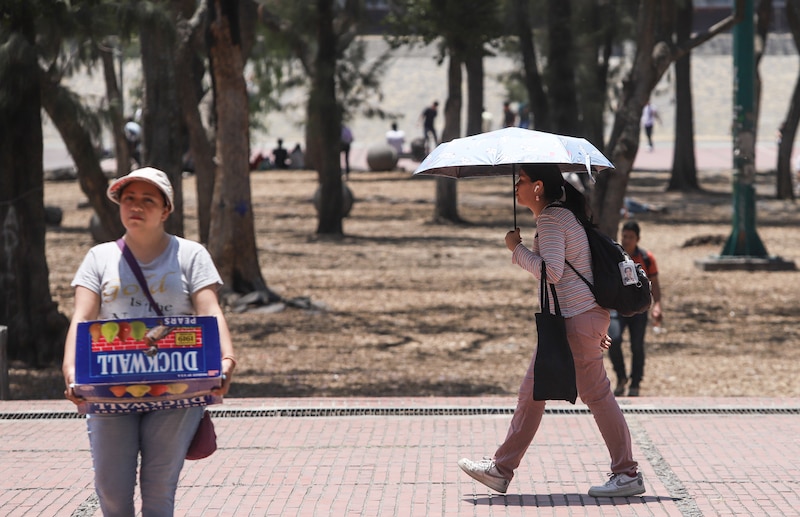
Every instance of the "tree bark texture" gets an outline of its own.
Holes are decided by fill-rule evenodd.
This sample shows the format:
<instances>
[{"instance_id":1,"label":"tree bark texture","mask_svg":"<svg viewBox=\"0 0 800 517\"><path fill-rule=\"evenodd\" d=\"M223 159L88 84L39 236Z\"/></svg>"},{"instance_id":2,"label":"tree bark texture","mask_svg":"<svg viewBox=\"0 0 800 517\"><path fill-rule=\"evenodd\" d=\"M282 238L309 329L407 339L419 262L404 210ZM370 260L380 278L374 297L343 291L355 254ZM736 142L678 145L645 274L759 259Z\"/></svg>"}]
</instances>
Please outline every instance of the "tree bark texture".
<instances>
[{"instance_id":1,"label":"tree bark texture","mask_svg":"<svg viewBox=\"0 0 800 517\"><path fill-rule=\"evenodd\" d=\"M548 0L548 37L549 41L548 74L548 91L551 104L551 130L556 133L574 136L581 134L578 122L578 100L575 85L575 56L573 50L573 42L571 27L572 23L570 3L562 0Z\"/></svg>"},{"instance_id":2,"label":"tree bark texture","mask_svg":"<svg viewBox=\"0 0 800 517\"><path fill-rule=\"evenodd\" d=\"M155 167L165 172L171 181L174 191L174 210L165 225L168 232L183 236L182 156L186 148L185 132L177 92L177 86L175 55L175 33L174 20L155 15L143 21L139 24L142 67L144 86L144 102L142 130L142 159L143 165Z\"/></svg>"},{"instance_id":3,"label":"tree bark texture","mask_svg":"<svg viewBox=\"0 0 800 517\"><path fill-rule=\"evenodd\" d=\"M795 199L792 177L793 167L791 160L794 141L797 133L798 123L800 123L800 75L798 75L791 98L788 112L782 126L782 136L778 152L776 191L778 199ZM800 0L787 0L786 5L787 22L796 46L800 52Z\"/></svg>"},{"instance_id":4,"label":"tree bark texture","mask_svg":"<svg viewBox=\"0 0 800 517\"><path fill-rule=\"evenodd\" d=\"M206 51L203 37L207 26L208 4L204 2L197 3L197 10L193 12L194 0L182 0L178 6L176 58L176 86L181 109L189 140L189 148L194 167L196 183L197 209L199 241L208 244L211 219L211 208L216 170L214 159L214 144L208 137L200 111L200 104L203 94L201 82L205 67L199 56Z\"/></svg>"},{"instance_id":5,"label":"tree bark texture","mask_svg":"<svg viewBox=\"0 0 800 517\"><path fill-rule=\"evenodd\" d=\"M59 312L50 292L49 273L45 251L45 231L43 155L40 79L35 43L34 13L28 9L24 18L10 35L4 45L10 59L0 66L0 97L14 101L0 104L0 126L15 129L0 134L0 324L8 327L8 356L34 366L42 366L60 360L68 323L67 318Z\"/></svg>"},{"instance_id":6,"label":"tree bark texture","mask_svg":"<svg viewBox=\"0 0 800 517\"><path fill-rule=\"evenodd\" d=\"M757 9L755 12L754 43L754 98L754 119L758 120L760 111L762 84L759 68L759 64L765 53L769 28L772 22L772 0L758 0ZM757 135L758 124L754 124L753 131L754 138L757 142L758 133Z\"/></svg>"},{"instance_id":7,"label":"tree bark texture","mask_svg":"<svg viewBox=\"0 0 800 517\"><path fill-rule=\"evenodd\" d=\"M670 179L667 190L688 191L699 189L694 142L693 103L691 84L691 53L687 53L684 57L676 60L675 67L676 101L675 139L672 169ZM679 5L676 18L676 38L679 45L688 40L691 36L694 6L692 1L687 1L684 5Z\"/></svg>"},{"instance_id":8,"label":"tree bark texture","mask_svg":"<svg viewBox=\"0 0 800 517\"><path fill-rule=\"evenodd\" d=\"M467 136L481 133L482 129L482 114L484 107L484 74L483 57L482 53L468 56L465 60L465 66L467 74L467 95L468 99L467 108Z\"/></svg>"},{"instance_id":9,"label":"tree bark texture","mask_svg":"<svg viewBox=\"0 0 800 517\"><path fill-rule=\"evenodd\" d=\"M107 198L106 193L108 182L97 156L90 134L80 122L85 117L80 112L84 109L74 94L42 72L40 85L42 106L56 127L71 157L76 165L78 179L82 190L87 197L101 225L101 241L114 240L123 235L125 230L119 218L118 206Z\"/></svg>"},{"instance_id":10,"label":"tree bark texture","mask_svg":"<svg viewBox=\"0 0 800 517\"><path fill-rule=\"evenodd\" d=\"M318 215L317 233L322 235L343 236L343 199L342 176L340 161L341 145L341 127L342 121L340 108L337 102L335 74L337 56L336 52L338 39L333 27L334 13L334 0L317 0L318 45L314 65L314 72L309 100L309 121L308 132L316 149L315 163L320 185L320 204Z\"/></svg>"},{"instance_id":11,"label":"tree bark texture","mask_svg":"<svg viewBox=\"0 0 800 517\"><path fill-rule=\"evenodd\" d=\"M444 114L445 124L442 131L441 142L448 142L461 136L462 81L462 62L457 52L451 51L448 62L448 95L445 105ZM457 195L457 184L456 179L436 177L436 197L434 217L434 222L461 222L458 212Z\"/></svg>"},{"instance_id":12,"label":"tree bark texture","mask_svg":"<svg viewBox=\"0 0 800 517\"><path fill-rule=\"evenodd\" d=\"M601 231L612 237L616 236L629 177L638 150L641 130L640 121L642 110L656 85L671 63L682 57L692 49L733 26L741 17L745 0L737 0L734 14L725 18L706 31L696 34L681 46L672 43L671 37L674 25L675 0L643 0L639 3L637 46L632 67L624 78L610 138L604 152L615 165L615 169L608 169L599 174L591 196L591 205L594 218L599 225Z\"/></svg>"},{"instance_id":13,"label":"tree bark texture","mask_svg":"<svg viewBox=\"0 0 800 517\"><path fill-rule=\"evenodd\" d=\"M531 127L540 130L550 127L550 121L549 108L544 90L542 77L539 73L530 19L529 0L514 0L515 26L519 41L525 75L525 83L528 96Z\"/></svg>"},{"instance_id":14,"label":"tree bark texture","mask_svg":"<svg viewBox=\"0 0 800 517\"><path fill-rule=\"evenodd\" d=\"M577 10L573 17L579 20L574 26L574 33L578 45L573 51L580 64L576 69L577 80L576 85L580 102L580 132L574 136L583 136L598 148L602 150L605 137L605 111L608 103L607 96L609 66L618 22L614 2L587 2L574 5ZM579 178L588 184L589 180L587 176L582 174Z\"/></svg>"},{"instance_id":15,"label":"tree bark texture","mask_svg":"<svg viewBox=\"0 0 800 517\"><path fill-rule=\"evenodd\" d=\"M225 283L224 291L243 293L267 290L261 273L257 253L249 176L249 118L243 59L238 36L237 0L209 0L214 3L209 10L211 16L210 32L212 39L210 53L215 95L216 118L218 126L217 155L218 165L212 204L212 214L208 248Z\"/></svg>"},{"instance_id":16,"label":"tree bark texture","mask_svg":"<svg viewBox=\"0 0 800 517\"><path fill-rule=\"evenodd\" d=\"M130 172L131 166L130 162L131 158L127 140L124 134L124 127L126 120L123 110L123 99L117 78L112 47L108 46L99 49L104 75L104 80L106 87L106 95L109 107L109 117L111 122L116 162L116 177L121 177Z\"/></svg>"}]
</instances>

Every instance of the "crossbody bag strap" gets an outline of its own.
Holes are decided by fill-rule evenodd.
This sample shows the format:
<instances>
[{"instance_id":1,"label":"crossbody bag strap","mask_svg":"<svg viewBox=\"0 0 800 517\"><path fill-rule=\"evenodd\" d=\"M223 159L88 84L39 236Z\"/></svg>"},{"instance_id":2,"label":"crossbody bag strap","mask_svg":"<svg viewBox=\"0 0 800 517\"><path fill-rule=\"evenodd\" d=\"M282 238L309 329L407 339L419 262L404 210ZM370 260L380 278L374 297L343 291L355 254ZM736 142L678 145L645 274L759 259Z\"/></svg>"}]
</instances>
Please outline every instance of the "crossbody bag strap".
<instances>
[{"instance_id":1,"label":"crossbody bag strap","mask_svg":"<svg viewBox=\"0 0 800 517\"><path fill-rule=\"evenodd\" d=\"M138 263L130 250L127 246L123 238L119 238L116 242L128 264L135 276L140 286L150 303L152 308L160 316L164 316L158 305L153 298L143 273Z\"/></svg>"}]
</instances>

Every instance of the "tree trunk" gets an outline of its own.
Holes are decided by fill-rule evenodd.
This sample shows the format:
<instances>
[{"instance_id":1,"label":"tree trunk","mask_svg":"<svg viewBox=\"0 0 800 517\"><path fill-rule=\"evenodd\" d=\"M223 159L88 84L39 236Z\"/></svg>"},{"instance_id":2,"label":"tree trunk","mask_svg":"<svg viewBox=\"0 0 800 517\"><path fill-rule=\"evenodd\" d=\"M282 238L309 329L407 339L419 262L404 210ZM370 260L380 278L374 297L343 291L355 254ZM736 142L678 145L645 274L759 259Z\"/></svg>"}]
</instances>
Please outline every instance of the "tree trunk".
<instances>
[{"instance_id":1,"label":"tree trunk","mask_svg":"<svg viewBox=\"0 0 800 517\"><path fill-rule=\"evenodd\" d=\"M211 69L214 81L216 116L218 126L217 155L218 166L212 205L212 219L209 236L209 250L225 283L224 291L242 293L267 290L258 262L249 177L249 119L246 86L243 74L244 66L238 30L237 0L211 0L214 6L209 8L211 45L210 50Z\"/></svg>"},{"instance_id":2,"label":"tree trunk","mask_svg":"<svg viewBox=\"0 0 800 517\"><path fill-rule=\"evenodd\" d=\"M109 106L109 116L111 123L114 142L114 154L116 162L116 177L124 176L130 171L130 151L124 134L125 116L123 112L123 98L118 84L114 61L113 46L108 44L99 46L99 51L103 67L107 98Z\"/></svg>"},{"instance_id":3,"label":"tree trunk","mask_svg":"<svg viewBox=\"0 0 800 517\"><path fill-rule=\"evenodd\" d=\"M183 235L182 157L186 148L185 129L178 99L174 42L174 20L153 19L160 15L156 14L152 17L142 21L139 26L143 80L144 80L144 107L142 117L142 165L152 166L164 171L171 181L174 191L174 211L166 222L167 231L176 235ZM169 22L170 30L164 28Z\"/></svg>"},{"instance_id":4,"label":"tree trunk","mask_svg":"<svg viewBox=\"0 0 800 517\"><path fill-rule=\"evenodd\" d=\"M7 60L0 64L0 96L14 101L0 104L0 127L15 129L0 133L0 294L0 324L8 327L8 358L21 360L32 366L41 366L59 361L63 353L63 345L69 323L53 301L50 293L49 272L45 251L45 231L43 153L40 76L34 44L36 39L33 8L22 8L23 16L4 44Z\"/></svg>"},{"instance_id":5,"label":"tree trunk","mask_svg":"<svg viewBox=\"0 0 800 517\"><path fill-rule=\"evenodd\" d=\"M695 156L693 114L693 103L691 85L691 52L675 62L676 95L675 144L673 154L673 164L667 191L690 191L699 189ZM679 4L676 20L676 34L678 46L690 39L693 20L693 1L688 1L684 4Z\"/></svg>"},{"instance_id":6,"label":"tree trunk","mask_svg":"<svg viewBox=\"0 0 800 517\"><path fill-rule=\"evenodd\" d=\"M41 90L41 104L59 132L71 157L76 165L78 179L82 190L87 197L101 225L100 241L114 240L123 235L125 230L119 218L119 208L106 195L108 180L103 172L92 142L92 137L80 121L84 118L81 114L82 108L76 97L63 86L50 80L46 74L42 71L40 84Z\"/></svg>"},{"instance_id":7,"label":"tree trunk","mask_svg":"<svg viewBox=\"0 0 800 517\"><path fill-rule=\"evenodd\" d=\"M479 134L482 129L482 120L481 116L484 108L484 71L482 49L480 49L482 53L468 56L465 60L465 66L467 74L467 90L468 94L467 117L467 135L472 135Z\"/></svg>"},{"instance_id":8,"label":"tree trunk","mask_svg":"<svg viewBox=\"0 0 800 517\"><path fill-rule=\"evenodd\" d=\"M197 10L193 12L194 0L181 0L177 25L178 40L176 54L176 86L182 114L188 132L190 153L193 163L196 182L198 229L200 243L208 244L211 219L211 208L216 170L214 159L214 146L208 137L199 109L202 96L202 78L204 66L197 56L205 52L204 37L207 24L208 6L206 2L197 3Z\"/></svg>"},{"instance_id":9,"label":"tree trunk","mask_svg":"<svg viewBox=\"0 0 800 517\"><path fill-rule=\"evenodd\" d=\"M572 135L577 135L581 133L578 122L578 102L575 84L575 58L573 50L571 30L572 21L570 3L563 0L549 0L547 8L549 46L548 69L548 90L550 101L552 121L552 131L559 134Z\"/></svg>"},{"instance_id":10,"label":"tree trunk","mask_svg":"<svg viewBox=\"0 0 800 517\"><path fill-rule=\"evenodd\" d=\"M604 171L598 175L597 182L591 196L592 212L602 231L610 236L616 236L628 180L639 146L641 112L657 83L670 64L694 48L718 34L729 29L741 19L745 0L737 0L734 14L717 23L707 31L699 33L681 46L671 46L669 38L673 29L674 0L663 0L659 2L642 0L639 5L639 14L637 22L637 48L632 67L624 78L610 139L606 147L606 154L617 168Z\"/></svg>"},{"instance_id":11,"label":"tree trunk","mask_svg":"<svg viewBox=\"0 0 800 517\"><path fill-rule=\"evenodd\" d=\"M462 81L462 62L457 53L451 51L448 63L448 95L445 105L444 113L445 123L442 133L441 142L448 142L461 136ZM450 178L436 177L436 200L434 218L434 222L440 223L447 222L456 223L462 221L458 215L457 196L457 187L456 180Z\"/></svg>"},{"instance_id":12,"label":"tree trunk","mask_svg":"<svg viewBox=\"0 0 800 517\"><path fill-rule=\"evenodd\" d=\"M333 25L333 0L317 0L318 43L311 89L309 97L309 115L307 133L312 138L306 148L315 147L315 163L320 185L320 200L317 233L326 235L339 236L343 235L343 187L340 161L341 139L341 114L336 97L336 86L335 79L337 38Z\"/></svg>"},{"instance_id":13,"label":"tree trunk","mask_svg":"<svg viewBox=\"0 0 800 517\"><path fill-rule=\"evenodd\" d=\"M795 199L792 177L792 165L791 160L794 142L800 120L800 75L798 75L792 95L788 112L782 126L782 137L779 145L778 156L776 186L776 194L778 199ZM787 0L786 5L787 22L796 47L800 50L800 0Z\"/></svg>"},{"instance_id":14,"label":"tree trunk","mask_svg":"<svg viewBox=\"0 0 800 517\"><path fill-rule=\"evenodd\" d=\"M607 85L610 62L618 21L614 2L585 2L574 5L578 11L572 16L578 20L574 33L581 46L576 51L576 59L581 61L575 72L578 77L576 87L580 102L579 113L581 118L580 131L576 136L583 136L598 148L602 150L605 137L605 112L607 104ZM581 180L589 181L587 175L580 175Z\"/></svg>"},{"instance_id":15,"label":"tree trunk","mask_svg":"<svg viewBox=\"0 0 800 517\"><path fill-rule=\"evenodd\" d=\"M762 83L759 71L759 65L766 49L769 26L771 25L773 12L772 5L772 0L759 0L755 14L754 55L754 66L755 70L754 81L754 120L758 121L760 112ZM757 141L757 134L758 124L753 124L753 135L754 141Z\"/></svg>"},{"instance_id":16,"label":"tree trunk","mask_svg":"<svg viewBox=\"0 0 800 517\"><path fill-rule=\"evenodd\" d=\"M530 21L529 0L514 0L515 16L516 22L515 26L519 41L525 75L525 83L529 101L530 127L540 129L550 128L550 121L549 108L538 68L534 43Z\"/></svg>"}]
</instances>

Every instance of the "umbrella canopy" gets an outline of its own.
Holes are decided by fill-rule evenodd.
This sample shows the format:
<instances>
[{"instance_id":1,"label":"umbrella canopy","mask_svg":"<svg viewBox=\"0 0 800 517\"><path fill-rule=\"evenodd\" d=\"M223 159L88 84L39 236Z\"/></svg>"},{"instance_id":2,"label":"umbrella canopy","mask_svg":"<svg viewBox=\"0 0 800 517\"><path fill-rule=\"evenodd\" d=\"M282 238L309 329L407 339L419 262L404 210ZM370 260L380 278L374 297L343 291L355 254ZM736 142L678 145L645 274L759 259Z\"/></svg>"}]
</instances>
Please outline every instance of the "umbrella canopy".
<instances>
[{"instance_id":1,"label":"umbrella canopy","mask_svg":"<svg viewBox=\"0 0 800 517\"><path fill-rule=\"evenodd\" d=\"M457 178L499 176L515 176L519 164L529 163L556 164L564 172L597 172L604 169L613 168L613 164L593 145L585 139L513 127L509 127L467 137L456 139L439 145L425 158L414 173Z\"/></svg>"}]
</instances>

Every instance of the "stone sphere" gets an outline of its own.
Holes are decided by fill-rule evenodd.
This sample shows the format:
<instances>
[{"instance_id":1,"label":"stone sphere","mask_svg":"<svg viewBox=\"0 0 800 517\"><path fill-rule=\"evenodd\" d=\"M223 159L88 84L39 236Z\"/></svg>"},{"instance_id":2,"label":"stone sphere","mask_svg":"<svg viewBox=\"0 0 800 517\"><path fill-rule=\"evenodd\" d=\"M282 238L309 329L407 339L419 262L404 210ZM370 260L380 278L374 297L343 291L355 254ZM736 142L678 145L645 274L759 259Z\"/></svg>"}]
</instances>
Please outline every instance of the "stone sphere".
<instances>
[{"instance_id":1,"label":"stone sphere","mask_svg":"<svg viewBox=\"0 0 800 517\"><path fill-rule=\"evenodd\" d=\"M89 223L90 232L95 243L100 243L109 241L116 240L116 237L108 233L102 224L98 215L94 211Z\"/></svg>"},{"instance_id":2,"label":"stone sphere","mask_svg":"<svg viewBox=\"0 0 800 517\"><path fill-rule=\"evenodd\" d=\"M346 184L342 182L342 194L343 198L342 207L342 217L347 217L351 211L354 200L352 192ZM320 213L321 199L321 187L318 187L315 192L313 198L313 204L318 214Z\"/></svg>"},{"instance_id":3,"label":"stone sphere","mask_svg":"<svg viewBox=\"0 0 800 517\"><path fill-rule=\"evenodd\" d=\"M397 152L395 148L387 144L378 144L369 148L367 156L367 163L371 171L388 171L392 170L396 167L398 160Z\"/></svg>"}]
</instances>

